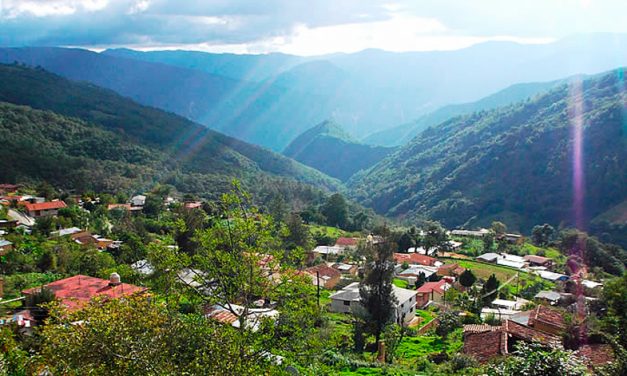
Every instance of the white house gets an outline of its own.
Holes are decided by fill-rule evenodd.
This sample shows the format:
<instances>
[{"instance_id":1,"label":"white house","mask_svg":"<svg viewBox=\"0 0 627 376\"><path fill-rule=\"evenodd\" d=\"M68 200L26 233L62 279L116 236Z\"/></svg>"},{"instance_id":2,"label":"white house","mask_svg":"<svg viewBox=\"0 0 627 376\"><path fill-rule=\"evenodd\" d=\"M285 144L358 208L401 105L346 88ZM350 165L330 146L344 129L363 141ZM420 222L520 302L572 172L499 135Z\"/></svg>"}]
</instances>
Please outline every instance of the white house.
<instances>
[{"instance_id":1,"label":"white house","mask_svg":"<svg viewBox=\"0 0 627 376\"><path fill-rule=\"evenodd\" d=\"M350 284L341 290L330 296L331 302L330 311L335 312L350 313L357 309L362 308L360 301L359 282L355 282ZM403 323L407 324L413 320L415 316L416 298L416 291L400 288L393 285L393 293L397 300L396 309L396 322L399 324Z\"/></svg>"},{"instance_id":2,"label":"white house","mask_svg":"<svg viewBox=\"0 0 627 376\"><path fill-rule=\"evenodd\" d=\"M145 205L146 197L145 195L137 195L133 197L132 197L130 201L130 202L132 206L143 206Z\"/></svg>"}]
</instances>

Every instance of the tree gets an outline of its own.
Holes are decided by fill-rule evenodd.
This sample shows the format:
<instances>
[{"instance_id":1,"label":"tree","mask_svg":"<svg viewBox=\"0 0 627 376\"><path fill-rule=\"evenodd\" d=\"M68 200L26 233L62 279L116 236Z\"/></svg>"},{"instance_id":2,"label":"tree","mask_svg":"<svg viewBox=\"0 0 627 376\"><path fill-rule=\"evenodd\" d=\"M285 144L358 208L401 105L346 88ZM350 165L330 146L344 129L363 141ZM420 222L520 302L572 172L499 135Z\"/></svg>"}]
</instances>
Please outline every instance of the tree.
<instances>
[{"instance_id":1,"label":"tree","mask_svg":"<svg viewBox=\"0 0 627 376\"><path fill-rule=\"evenodd\" d=\"M459 277L459 281L461 285L467 288L471 287L476 281L476 277L472 272L470 269L466 269Z\"/></svg>"},{"instance_id":2,"label":"tree","mask_svg":"<svg viewBox=\"0 0 627 376\"><path fill-rule=\"evenodd\" d=\"M305 225L299 214L295 213L291 213L288 218L287 223L288 234L286 238L286 248L293 249L298 247L302 248L306 250L310 250L314 244L312 236L309 230Z\"/></svg>"},{"instance_id":3,"label":"tree","mask_svg":"<svg viewBox=\"0 0 627 376\"><path fill-rule=\"evenodd\" d=\"M424 224L423 228L425 233L422 244L428 254L430 250L434 248L438 248L442 249L448 238L446 231L439 222L428 221Z\"/></svg>"},{"instance_id":4,"label":"tree","mask_svg":"<svg viewBox=\"0 0 627 376\"><path fill-rule=\"evenodd\" d=\"M492 274L483 286L481 292L481 298L484 306L488 305L496 298L498 294L498 290L500 283L494 274Z\"/></svg>"},{"instance_id":5,"label":"tree","mask_svg":"<svg viewBox=\"0 0 627 376\"><path fill-rule=\"evenodd\" d=\"M400 237L398 241L399 250L402 252L407 252L409 248L413 246L413 240L411 236L407 233L403 233Z\"/></svg>"},{"instance_id":6,"label":"tree","mask_svg":"<svg viewBox=\"0 0 627 376\"><path fill-rule=\"evenodd\" d=\"M166 306L152 302L141 295L120 299L96 299L78 312L68 312L60 306L52 308L49 323L42 331L41 363L51 374L130 375L217 374L231 375L272 373L274 368L267 357L254 358L239 354L238 348L252 348L231 326L219 324L194 315L186 316L170 314ZM82 322L77 325L73 322Z\"/></svg>"},{"instance_id":7,"label":"tree","mask_svg":"<svg viewBox=\"0 0 627 376\"><path fill-rule=\"evenodd\" d=\"M605 284L602 296L602 301L607 307L607 314L602 321L608 332L614 333L624 348L627 348L627 272L621 277L612 279Z\"/></svg>"},{"instance_id":8,"label":"tree","mask_svg":"<svg viewBox=\"0 0 627 376\"><path fill-rule=\"evenodd\" d=\"M537 225L533 227L532 232L532 239L534 243L539 246L544 246L548 245L553 238L555 234L555 229L550 225L545 223L544 225Z\"/></svg>"},{"instance_id":9,"label":"tree","mask_svg":"<svg viewBox=\"0 0 627 376\"><path fill-rule=\"evenodd\" d=\"M495 236L493 232L490 232L483 235L482 239L484 252L491 252L493 248Z\"/></svg>"},{"instance_id":10,"label":"tree","mask_svg":"<svg viewBox=\"0 0 627 376\"><path fill-rule=\"evenodd\" d=\"M44 287L39 290L28 295L25 300L25 305L31 312L34 318L40 326L42 325L49 315L49 311L45 304L53 302L55 298L54 291Z\"/></svg>"},{"instance_id":11,"label":"tree","mask_svg":"<svg viewBox=\"0 0 627 376\"><path fill-rule=\"evenodd\" d=\"M394 318L396 299L393 293L393 287L392 282L395 264L392 257L393 250L387 242L377 244L374 259L368 262L366 275L360 286L360 301L365 309L366 317L365 321L368 332L375 336L375 340L377 348L381 337L387 325L393 322Z\"/></svg>"},{"instance_id":12,"label":"tree","mask_svg":"<svg viewBox=\"0 0 627 376\"><path fill-rule=\"evenodd\" d=\"M417 289L419 288L427 282L427 280L424 273L420 272L417 277L415 284L415 288Z\"/></svg>"},{"instance_id":13,"label":"tree","mask_svg":"<svg viewBox=\"0 0 627 376\"><path fill-rule=\"evenodd\" d=\"M327 220L327 224L331 226L335 226L341 228L345 228L348 222L348 207L346 202L343 196L339 193L335 193L329 197L322 207L321 213L325 216Z\"/></svg>"},{"instance_id":14,"label":"tree","mask_svg":"<svg viewBox=\"0 0 627 376\"><path fill-rule=\"evenodd\" d=\"M581 359L575 356L572 351L564 350L557 348L546 349L542 345L535 343L529 344L521 341L516 344L516 349L513 354L506 358L504 362L490 365L488 374L498 376L538 376L553 375L576 376L583 376L588 373Z\"/></svg>"},{"instance_id":15,"label":"tree","mask_svg":"<svg viewBox=\"0 0 627 376\"><path fill-rule=\"evenodd\" d=\"M492 231L498 236L503 235L507 232L507 226L503 223L499 221L493 221L491 227Z\"/></svg>"},{"instance_id":16,"label":"tree","mask_svg":"<svg viewBox=\"0 0 627 376\"><path fill-rule=\"evenodd\" d=\"M448 311L439 315L438 318L439 323L436 327L436 333L444 339L445 341L449 334L461 326L461 322L458 312Z\"/></svg>"}]
</instances>

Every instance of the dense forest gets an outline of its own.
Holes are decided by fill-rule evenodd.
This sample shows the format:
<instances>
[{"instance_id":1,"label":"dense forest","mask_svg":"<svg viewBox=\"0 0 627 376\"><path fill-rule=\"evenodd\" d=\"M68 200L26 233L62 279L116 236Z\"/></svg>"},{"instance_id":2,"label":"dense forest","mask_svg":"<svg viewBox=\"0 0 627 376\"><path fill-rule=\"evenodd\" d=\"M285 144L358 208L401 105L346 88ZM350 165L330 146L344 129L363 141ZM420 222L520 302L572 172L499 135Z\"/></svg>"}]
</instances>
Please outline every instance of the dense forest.
<instances>
[{"instance_id":1,"label":"dense forest","mask_svg":"<svg viewBox=\"0 0 627 376\"><path fill-rule=\"evenodd\" d=\"M501 220L514 229L528 232L535 223L549 222L556 225L573 223L573 161L572 112L575 101L583 101L583 157L584 185L583 218L584 224L626 200L627 172L627 141L624 116L625 90L623 69L580 82L581 93L577 92L577 82L561 86L544 95L507 107L456 118L424 131L408 144L367 171L356 175L348 182L354 197L382 214L405 218L428 217L440 220L448 227L485 225L494 220Z\"/></svg>"},{"instance_id":2,"label":"dense forest","mask_svg":"<svg viewBox=\"0 0 627 376\"><path fill-rule=\"evenodd\" d=\"M135 183L140 183L146 179L160 179L177 186L183 192L192 192L204 195L222 192L226 183L235 177L256 192L267 187L284 192L307 192L313 189L338 189L340 183L315 170L272 152L220 134L175 115L137 104L110 91L87 84L72 82L47 72L14 65L1 65L0 70L0 101L51 111L57 114L45 113L22 107L3 105L3 138L5 158L17 159L16 164L2 171L2 178L8 182L29 177L58 182L63 187L92 185L94 189L104 190L122 182L125 188L136 178ZM89 163L88 159L117 162L115 169L104 163ZM84 164L75 158L85 158ZM91 179L102 174L102 179Z\"/></svg>"},{"instance_id":3,"label":"dense forest","mask_svg":"<svg viewBox=\"0 0 627 376\"><path fill-rule=\"evenodd\" d=\"M358 171L372 166L392 152L393 148L374 146L363 144L353 138L336 122L327 120L306 131L291 142L283 152L284 155L294 159L306 165L314 168L330 176L344 181Z\"/></svg>"}]
</instances>

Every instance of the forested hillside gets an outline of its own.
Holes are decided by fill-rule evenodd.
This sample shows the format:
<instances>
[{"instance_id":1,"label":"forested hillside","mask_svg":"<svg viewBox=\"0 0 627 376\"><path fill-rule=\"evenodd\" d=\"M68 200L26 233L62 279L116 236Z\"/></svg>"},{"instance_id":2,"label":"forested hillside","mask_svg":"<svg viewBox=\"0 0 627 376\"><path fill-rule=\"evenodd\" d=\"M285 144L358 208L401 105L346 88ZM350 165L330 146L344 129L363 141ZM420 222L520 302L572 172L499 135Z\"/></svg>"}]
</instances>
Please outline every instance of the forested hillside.
<instances>
[{"instance_id":1,"label":"forested hillside","mask_svg":"<svg viewBox=\"0 0 627 376\"><path fill-rule=\"evenodd\" d=\"M545 92L564 82L561 80L548 82L528 83L515 84L505 89L474 102L448 105L422 116L412 122L378 132L366 137L364 141L373 145L394 146L399 146L407 143L424 130L430 127L435 126L452 118L458 116L465 115L480 111L489 110L515 103Z\"/></svg>"},{"instance_id":2,"label":"forested hillside","mask_svg":"<svg viewBox=\"0 0 627 376\"><path fill-rule=\"evenodd\" d=\"M310 129L299 136L288 145L283 154L300 162L341 180L345 180L358 171L370 167L388 155L394 149L384 147L365 145L355 140L338 124L332 121L325 121Z\"/></svg>"},{"instance_id":3,"label":"forested hillside","mask_svg":"<svg viewBox=\"0 0 627 376\"><path fill-rule=\"evenodd\" d=\"M158 176L170 172L169 182L175 183L184 191L206 193L226 189L222 184L236 177L247 183L254 181L258 189L264 180L271 185L306 183L321 188L337 189L339 183L321 173L268 150L222 135L178 116L155 109L139 105L110 91L92 85L73 82L47 72L13 65L1 65L0 70L0 101L27 106L81 119L86 123L52 114L47 115L27 109L8 106L3 107L3 127L9 127L8 119L14 119L10 126L32 130L32 136L12 135L13 131L4 130L2 141L6 149L19 150L20 160L32 152L28 169L11 172L2 170L3 178L8 179L12 176L25 177L27 170L31 176L45 179L57 175L48 173L44 167L55 163L54 151L58 151L60 160L72 165L70 156L119 161L145 167L140 174L157 178L150 171L158 161ZM75 132L63 128L66 123L80 130ZM93 130L95 140L89 140L86 136ZM45 120L47 116L56 120L49 125ZM120 176L134 179L132 172ZM45 128L57 126L58 133ZM89 143L93 148L77 147ZM60 186L70 186L72 182L67 181ZM67 178L69 171L59 175ZM115 177L118 173L107 170ZM59 137L60 132L68 137ZM115 140L125 140L121 144Z\"/></svg>"},{"instance_id":4,"label":"forested hillside","mask_svg":"<svg viewBox=\"0 0 627 376\"><path fill-rule=\"evenodd\" d=\"M583 97L582 163L584 178L583 223L626 200L627 166L627 129L625 125L625 102L627 98L623 68L582 82L581 87L575 82L563 85L542 96L508 107L456 118L421 133L407 145L367 171L352 178L349 184L358 199L378 212L397 217L414 218L424 216L440 220L449 227L485 225L494 220L502 220L512 228L528 232L535 223L570 224L574 223L573 200L573 105Z\"/></svg>"}]
</instances>

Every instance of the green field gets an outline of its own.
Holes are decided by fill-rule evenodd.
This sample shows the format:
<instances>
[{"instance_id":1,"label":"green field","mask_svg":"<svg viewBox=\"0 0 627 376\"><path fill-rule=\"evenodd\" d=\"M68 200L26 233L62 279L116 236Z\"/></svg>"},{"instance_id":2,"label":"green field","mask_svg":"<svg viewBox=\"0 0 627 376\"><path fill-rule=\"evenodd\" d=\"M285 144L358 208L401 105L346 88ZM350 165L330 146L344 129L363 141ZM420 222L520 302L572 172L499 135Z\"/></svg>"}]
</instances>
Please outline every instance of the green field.
<instances>
[{"instance_id":1,"label":"green field","mask_svg":"<svg viewBox=\"0 0 627 376\"><path fill-rule=\"evenodd\" d=\"M409 288L408 286L408 282L405 280L400 279L396 278L393 279L393 284L398 287L401 288L405 288L405 289Z\"/></svg>"},{"instance_id":2,"label":"green field","mask_svg":"<svg viewBox=\"0 0 627 376\"><path fill-rule=\"evenodd\" d=\"M486 280L494 273L496 277L501 283L503 283L519 273L519 278L522 285L541 283L545 284L546 288L553 288L555 283L543 280L538 276L534 275L511 268L476 261L464 260L455 260L454 262L467 269L469 269L479 278ZM515 278L509 285L509 290L513 293L517 293L516 287L518 286L518 282Z\"/></svg>"}]
</instances>

